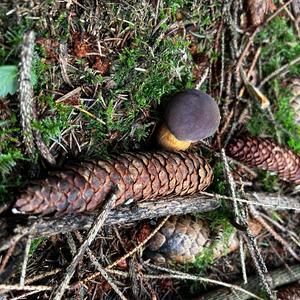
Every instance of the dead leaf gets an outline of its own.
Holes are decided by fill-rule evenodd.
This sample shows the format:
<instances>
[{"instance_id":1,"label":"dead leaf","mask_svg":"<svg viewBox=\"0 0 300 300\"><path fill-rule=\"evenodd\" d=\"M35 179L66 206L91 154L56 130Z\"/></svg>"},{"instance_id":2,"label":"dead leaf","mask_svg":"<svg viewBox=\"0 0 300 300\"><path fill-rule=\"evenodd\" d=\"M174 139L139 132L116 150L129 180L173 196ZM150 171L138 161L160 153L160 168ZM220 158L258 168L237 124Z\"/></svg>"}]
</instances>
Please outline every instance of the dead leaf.
<instances>
[{"instance_id":1,"label":"dead leaf","mask_svg":"<svg viewBox=\"0 0 300 300\"><path fill-rule=\"evenodd\" d=\"M95 60L96 61L92 67L93 69L98 70L101 75L105 75L105 74L107 71L110 65L108 61L105 59L99 58L101 57L96 57Z\"/></svg>"},{"instance_id":2,"label":"dead leaf","mask_svg":"<svg viewBox=\"0 0 300 300\"><path fill-rule=\"evenodd\" d=\"M249 82L248 81L245 85L247 92L259 102L262 109L265 109L269 107L270 106L270 102L269 100L259 89Z\"/></svg>"},{"instance_id":3,"label":"dead leaf","mask_svg":"<svg viewBox=\"0 0 300 300\"><path fill-rule=\"evenodd\" d=\"M87 39L86 34L81 34L77 32L75 32L72 34L74 54L78 58L83 58L87 56L87 54L90 50L90 46Z\"/></svg>"}]
</instances>

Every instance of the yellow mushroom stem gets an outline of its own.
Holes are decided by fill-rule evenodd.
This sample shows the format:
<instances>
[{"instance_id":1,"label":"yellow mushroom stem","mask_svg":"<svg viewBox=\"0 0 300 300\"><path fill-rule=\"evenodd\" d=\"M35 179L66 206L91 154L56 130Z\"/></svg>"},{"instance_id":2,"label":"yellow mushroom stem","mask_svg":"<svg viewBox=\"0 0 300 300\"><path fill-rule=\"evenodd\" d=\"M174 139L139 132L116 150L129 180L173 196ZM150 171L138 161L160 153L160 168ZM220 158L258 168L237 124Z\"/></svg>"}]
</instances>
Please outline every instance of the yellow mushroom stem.
<instances>
[{"instance_id":1,"label":"yellow mushroom stem","mask_svg":"<svg viewBox=\"0 0 300 300\"><path fill-rule=\"evenodd\" d=\"M157 138L157 142L163 149L171 151L183 151L187 149L188 149L192 142L193 141L188 141L178 140L171 132L167 127L165 124L162 124L158 131Z\"/></svg>"}]
</instances>

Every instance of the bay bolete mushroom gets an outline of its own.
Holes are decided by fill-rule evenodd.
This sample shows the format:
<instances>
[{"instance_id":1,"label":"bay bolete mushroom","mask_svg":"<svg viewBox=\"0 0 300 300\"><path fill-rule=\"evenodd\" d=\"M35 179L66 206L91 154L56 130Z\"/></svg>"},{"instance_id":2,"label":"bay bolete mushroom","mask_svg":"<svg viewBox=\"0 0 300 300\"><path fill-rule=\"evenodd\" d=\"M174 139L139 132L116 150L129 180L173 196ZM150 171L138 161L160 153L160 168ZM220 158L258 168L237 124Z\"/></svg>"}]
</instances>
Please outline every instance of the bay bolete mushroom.
<instances>
[{"instance_id":1,"label":"bay bolete mushroom","mask_svg":"<svg viewBox=\"0 0 300 300\"><path fill-rule=\"evenodd\" d=\"M175 94L167 105L164 114L164 122L159 129L157 139L160 146L168 150L186 150L192 143L208 137L214 134L218 127L220 122L220 112L217 104L214 99L205 93L195 89L189 89Z\"/></svg>"}]
</instances>

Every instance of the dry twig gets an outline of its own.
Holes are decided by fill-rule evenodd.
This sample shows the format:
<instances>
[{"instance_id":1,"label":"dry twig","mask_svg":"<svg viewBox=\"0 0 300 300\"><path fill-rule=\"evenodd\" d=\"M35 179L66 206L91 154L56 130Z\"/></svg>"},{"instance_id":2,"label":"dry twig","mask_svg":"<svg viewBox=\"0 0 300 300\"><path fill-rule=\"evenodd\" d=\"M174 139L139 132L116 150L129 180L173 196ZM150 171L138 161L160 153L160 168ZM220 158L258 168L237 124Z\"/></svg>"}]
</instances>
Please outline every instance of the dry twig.
<instances>
[{"instance_id":1,"label":"dry twig","mask_svg":"<svg viewBox=\"0 0 300 300\"><path fill-rule=\"evenodd\" d=\"M108 274L102 267L98 262L96 258L93 254L91 250L89 249L87 249L87 252L92 262L96 267L101 275L108 283L122 300L127 300L127 299L120 290L117 286L113 281L112 279Z\"/></svg>"},{"instance_id":2,"label":"dry twig","mask_svg":"<svg viewBox=\"0 0 300 300\"><path fill-rule=\"evenodd\" d=\"M125 255L123 256L119 259L113 263L108 266L107 269L110 269L117 265L122 261L126 259L131 256L144 246L161 228L169 218L169 216L166 216L149 236L145 239L133 249Z\"/></svg>"},{"instance_id":3,"label":"dry twig","mask_svg":"<svg viewBox=\"0 0 300 300\"><path fill-rule=\"evenodd\" d=\"M272 283L272 287L276 287L290 283L291 283L300 279L300 265L296 265L290 267L294 275L292 275L289 271L284 268L273 271L269 274ZM216 300L223 299L226 294L226 300L244 300L249 299L252 297L244 293L241 293L235 290L230 290L221 288L223 289L215 290L201 297L197 298L197 300ZM236 282L235 285L240 285L244 288L253 292L259 292L261 289L260 280L259 276L253 276L248 279L248 284L244 284L240 281Z\"/></svg>"},{"instance_id":4,"label":"dry twig","mask_svg":"<svg viewBox=\"0 0 300 300\"><path fill-rule=\"evenodd\" d=\"M250 209L253 216L274 238L275 239L284 246L293 257L298 261L300 261L300 258L291 247L289 244L290 243L286 240L275 231L263 218L256 209L252 206L250 206Z\"/></svg>"},{"instance_id":5,"label":"dry twig","mask_svg":"<svg viewBox=\"0 0 300 300\"><path fill-rule=\"evenodd\" d=\"M167 278L173 278L185 280L189 280L200 281L208 283L210 283L223 286L235 290L240 291L256 299L263 299L256 295L244 289L237 285L234 285L227 283L211 279L192 275L178 271L177 271L163 267L156 266L152 264L145 262L145 266L146 265L154 269L166 272L169 274L153 275L144 274L143 276L146 278L160 279Z\"/></svg>"},{"instance_id":6,"label":"dry twig","mask_svg":"<svg viewBox=\"0 0 300 300\"><path fill-rule=\"evenodd\" d=\"M154 202L153 201L137 203L133 206L125 206L119 207L110 212L105 222L106 225L122 224L144 219L149 219L161 217L168 215L177 215L186 214L194 212L205 212L217 209L221 200L237 201L242 203L251 204L256 206L269 207L276 210L288 210L292 209L296 211L300 211L300 200L296 197L289 197L278 194L270 194L258 193L246 194L244 198L226 196L218 194L214 194L206 192L201 192L200 194L185 198L179 197L167 198ZM33 232L32 233L33 237L44 236L50 236L55 234L73 231L80 229L87 230L91 227L95 218L95 214L86 215L82 214L78 214L75 219L73 214L55 218L40 218ZM16 243L24 236L29 234L29 230L35 220L31 218L27 220L27 225L19 226L15 227L15 235L4 240L0 248L0 252L12 247L14 243Z\"/></svg>"},{"instance_id":7,"label":"dry twig","mask_svg":"<svg viewBox=\"0 0 300 300\"><path fill-rule=\"evenodd\" d=\"M21 271L20 282L20 286L24 286L25 285L25 281L27 265L29 257L29 254L32 238L30 234L27 239L24 255L24 258Z\"/></svg>"},{"instance_id":8,"label":"dry twig","mask_svg":"<svg viewBox=\"0 0 300 300\"><path fill-rule=\"evenodd\" d=\"M246 212L244 208L239 208L236 200L234 200L234 210L235 214L236 222L244 227L245 232L247 239L248 249L257 269L259 275L266 291L271 299L275 298L274 297L266 277L268 273L265 263L262 257L256 244L253 236L247 224L246 216ZM232 176L224 149L221 150L222 157L225 167L227 178L230 186L231 196L236 199L236 186ZM245 270L243 270L243 274L245 274ZM242 266L245 265L242 261ZM243 258L241 255L241 261Z\"/></svg>"},{"instance_id":9,"label":"dry twig","mask_svg":"<svg viewBox=\"0 0 300 300\"><path fill-rule=\"evenodd\" d=\"M77 254L73 259L67 270L64 280L61 283L55 292L53 299L56 300L60 300L62 297L67 287L69 282L73 275L75 271L75 268L82 258L82 257L94 239L104 223L104 222L116 199L116 196L113 194L107 201L103 207L101 212L96 219L93 226L92 227L89 232L86 239L79 249Z\"/></svg>"},{"instance_id":10,"label":"dry twig","mask_svg":"<svg viewBox=\"0 0 300 300\"><path fill-rule=\"evenodd\" d=\"M27 285L23 286L17 285L10 285L0 284L0 291L1 293L15 290L18 291L36 291L40 292L42 291L53 290L53 286L40 285L32 286Z\"/></svg>"}]
</instances>

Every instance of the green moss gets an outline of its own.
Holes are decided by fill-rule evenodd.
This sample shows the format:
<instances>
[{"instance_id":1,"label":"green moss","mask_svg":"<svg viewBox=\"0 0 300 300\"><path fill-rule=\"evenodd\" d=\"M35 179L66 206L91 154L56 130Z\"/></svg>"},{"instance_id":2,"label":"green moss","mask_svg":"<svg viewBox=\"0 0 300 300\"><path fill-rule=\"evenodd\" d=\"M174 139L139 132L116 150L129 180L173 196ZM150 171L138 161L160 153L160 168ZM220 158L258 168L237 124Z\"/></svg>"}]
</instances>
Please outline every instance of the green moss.
<instances>
[{"instance_id":1,"label":"green moss","mask_svg":"<svg viewBox=\"0 0 300 300\"><path fill-rule=\"evenodd\" d=\"M26 159L25 157L17 147L19 143L19 135L20 129L17 125L17 120L15 115L11 115L10 120L0 121L0 201L8 201L11 197L8 192L10 188L19 186L20 182L19 183L20 176L14 173L15 168L18 162Z\"/></svg>"},{"instance_id":2,"label":"green moss","mask_svg":"<svg viewBox=\"0 0 300 300\"><path fill-rule=\"evenodd\" d=\"M230 212L225 205L219 209L215 211L210 212L201 214L203 213L196 214L197 218L203 219L208 222L211 232L211 236L216 237L210 245L205 247L201 253L196 257L196 261L192 264L188 264L188 268L192 268L201 274L205 269L215 261L213 254L214 254L214 250L217 244L223 245L224 250L224 254L226 254L227 249L230 236L235 232L235 228L233 226L230 222L231 213Z\"/></svg>"},{"instance_id":3,"label":"green moss","mask_svg":"<svg viewBox=\"0 0 300 300\"><path fill-rule=\"evenodd\" d=\"M263 45L261 55L261 59L263 76L267 76L285 64L287 64L300 55L300 46L297 35L294 31L293 28L287 19L280 17L276 17L265 29L261 31L257 38L256 42ZM294 113L290 105L290 101L292 96L289 90L284 86L279 78L275 78L266 84L264 93L271 101L272 108L276 123L278 124L277 131L281 136L283 144L287 145L300 153L300 126L294 123ZM260 109L256 103L253 108L251 120L247 123L247 127L251 134L256 135L263 134L276 139L276 132L268 114ZM291 67L289 71L289 77L292 78L300 75L300 63Z\"/></svg>"},{"instance_id":4,"label":"green moss","mask_svg":"<svg viewBox=\"0 0 300 300\"><path fill-rule=\"evenodd\" d=\"M40 237L38 238L37 238L33 240L32 241L30 247L29 254L30 256L34 254L34 253L38 248L40 245L45 239L46 238Z\"/></svg>"},{"instance_id":5,"label":"green moss","mask_svg":"<svg viewBox=\"0 0 300 300\"><path fill-rule=\"evenodd\" d=\"M220 230L220 231L217 237L209 246L204 248L202 252L196 257L196 261L192 264L201 272L203 272L207 267L215 262L214 253L214 249L217 247L221 247L217 245L221 245L221 246L223 250L222 254L224 255L228 254L229 250L229 242L230 238L236 230L235 229L228 220L227 222L222 223L224 224L218 226L218 230Z\"/></svg>"},{"instance_id":6,"label":"green moss","mask_svg":"<svg viewBox=\"0 0 300 300\"><path fill-rule=\"evenodd\" d=\"M280 17L276 17L266 28L259 33L256 42L260 44L264 45L261 54L261 58L264 62L263 67L263 75L267 76L268 75L276 70L283 65L291 61L300 55L300 46L297 35L293 28L288 19ZM291 68L290 73L291 76L300 76L300 70L299 66L295 66ZM272 81L270 84L272 85Z\"/></svg>"},{"instance_id":7,"label":"green moss","mask_svg":"<svg viewBox=\"0 0 300 300\"><path fill-rule=\"evenodd\" d=\"M224 164L223 162L219 162L215 164L213 168L213 172L214 176L213 181L209 189L219 194L225 195L228 190L229 186L228 182L224 177Z\"/></svg>"},{"instance_id":8,"label":"green moss","mask_svg":"<svg viewBox=\"0 0 300 300\"><path fill-rule=\"evenodd\" d=\"M100 101L93 106L92 113L105 122L106 126L93 122L97 129L96 135L96 140L98 140L107 134L116 131L121 135L125 135L132 131L132 127L136 119L145 111L149 111L158 106L165 97L179 90L192 87L192 73L191 69L192 63L188 48L188 43L179 38L175 41L169 38L167 38L158 45L154 54L151 50L145 43L138 39L132 42L132 48L126 48L121 52L117 61L113 78L116 85L110 90L104 99L107 105L104 111ZM149 127L149 123L143 123L138 126L134 133L133 139L141 143L147 136L147 131ZM116 101L120 94L127 99L120 102ZM96 144L94 150L102 152ZM127 141L124 141L123 147L127 149Z\"/></svg>"},{"instance_id":9,"label":"green moss","mask_svg":"<svg viewBox=\"0 0 300 300\"><path fill-rule=\"evenodd\" d=\"M276 140L279 134L282 144L288 146L300 154L300 125L295 123L294 112L290 104L292 96L290 91L284 80L279 77L275 78L266 83L262 92L267 96L271 103L271 107L275 120L276 126L276 130L268 112L261 109L256 102L252 107L251 118L247 123L247 128L252 135L257 136L266 136ZM263 45L260 57L263 77L267 76L284 65L289 63L294 59L300 55L300 45L297 35L288 19L281 17L277 17L264 29L260 32L256 40L259 45ZM262 187L265 191L272 192L278 185L278 180L276 176L270 175L270 173L260 171L259 174L258 182L262 183ZM300 73L300 65L299 63L289 68L288 78L299 77Z\"/></svg>"},{"instance_id":10,"label":"green moss","mask_svg":"<svg viewBox=\"0 0 300 300\"><path fill-rule=\"evenodd\" d=\"M43 139L48 146L54 140L59 140L63 131L72 126L80 126L84 135L84 142L89 146L84 148L83 157L101 157L112 151L122 151L138 147L137 143L142 144L148 139L154 123L159 117L168 96L178 91L193 86L192 70L193 64L189 49L191 42L184 39L180 29L170 33L175 21L181 20L189 24L197 24L197 34L202 37L198 44L200 51L209 53L215 60L219 54L211 52L213 39L203 33L213 31L217 19L221 17L219 9L212 15L212 6L218 6L219 2L194 9L194 0L175 0L162 3L156 19L156 25L161 24L154 30L153 5L142 1L132 6L107 2L102 4L107 8L99 13L99 25L86 20L90 7L81 8L77 6L76 15L67 15L71 12L57 9L64 5L55 5L50 1L41 5L40 18L31 20L26 16L22 17L20 24L5 28L6 34L0 37L0 58L15 65L19 63L20 47L24 31L33 28L39 37L60 43L66 41L69 57L68 63L76 68L68 68L67 73L74 87L82 86L82 98L89 98L93 101L81 101L80 106L93 116L81 112L73 106L57 104L54 99L55 92L65 94L72 89L61 76L60 62L53 60L50 64L48 44L35 46L33 66L34 77L38 79L34 88L39 119L33 123L33 127L41 132ZM91 33L95 29L103 38L117 36L124 37L124 32L130 33L121 47L119 42L111 43L112 47L103 52L111 64L104 76L99 75L91 66L93 55L79 59L74 52L71 37L73 31L80 33L85 32L92 45L94 38ZM4 140L14 139L3 154L3 173L11 175L17 166L17 162L27 158L23 148L20 125L20 119L14 126L11 122L7 129L17 128L15 132L5 134ZM5 19L6 25L12 21L1 11L0 17ZM18 116L16 100L11 110ZM50 23L44 18L51 11ZM16 153L11 152L13 147L17 149ZM117 28L116 32L110 33Z\"/></svg>"}]
</instances>

